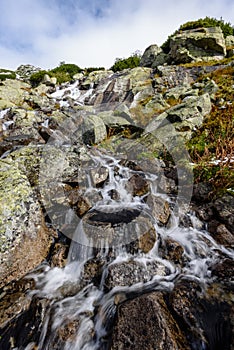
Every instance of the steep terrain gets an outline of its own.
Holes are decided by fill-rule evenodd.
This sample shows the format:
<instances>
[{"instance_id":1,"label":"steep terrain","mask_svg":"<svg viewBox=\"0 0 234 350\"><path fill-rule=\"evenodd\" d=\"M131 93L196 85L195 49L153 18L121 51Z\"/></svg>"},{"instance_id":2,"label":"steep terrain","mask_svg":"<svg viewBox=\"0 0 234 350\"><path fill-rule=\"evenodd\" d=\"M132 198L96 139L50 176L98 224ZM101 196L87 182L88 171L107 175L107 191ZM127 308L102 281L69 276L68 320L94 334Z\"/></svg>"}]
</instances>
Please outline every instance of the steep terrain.
<instances>
[{"instance_id":1,"label":"steep terrain","mask_svg":"<svg viewBox=\"0 0 234 350\"><path fill-rule=\"evenodd\" d=\"M108 70L59 72L46 72L29 65L19 67L15 73L2 70L0 88L0 239L1 278L0 345L1 349L181 349L233 349L233 311L232 278L233 262L234 146L233 142L234 100L234 37L229 35L225 38L220 27L186 29L171 36L168 51L154 44L145 50L138 67L115 72Z\"/></svg>"}]
</instances>

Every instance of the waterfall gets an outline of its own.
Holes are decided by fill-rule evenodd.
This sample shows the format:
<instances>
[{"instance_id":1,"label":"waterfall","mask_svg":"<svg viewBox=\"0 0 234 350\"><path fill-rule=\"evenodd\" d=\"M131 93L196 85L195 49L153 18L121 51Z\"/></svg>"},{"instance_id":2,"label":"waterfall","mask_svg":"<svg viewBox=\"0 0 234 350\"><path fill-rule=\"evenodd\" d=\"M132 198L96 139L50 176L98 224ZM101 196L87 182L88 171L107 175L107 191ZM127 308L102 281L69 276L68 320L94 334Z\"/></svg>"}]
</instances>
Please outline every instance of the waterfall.
<instances>
[{"instance_id":1,"label":"waterfall","mask_svg":"<svg viewBox=\"0 0 234 350\"><path fill-rule=\"evenodd\" d=\"M221 255L234 258L233 252L216 243L206 230L198 218L191 211L188 215L189 225L183 226L172 210L167 223L163 225L154 216L147 200L149 194L156 196L163 202L168 201L172 209L175 199L164 193L158 192L158 174L154 174L149 171L143 173L141 169L135 168L118 158L91 149L89 154L94 163L86 169L86 175L89 179L87 187L84 191L84 197L93 190L98 192L99 198L92 207L81 219L75 230L68 256L67 265L63 268L45 266L40 272L36 272L32 275L36 283L36 288L32 293L38 297L49 299L50 303L45 312L42 329L38 346L39 350L54 349L77 350L87 350L106 349L107 338L112 324L118 303L150 291L172 291L177 281L186 279L198 282L203 290L211 278L210 267L219 261ZM157 237L153 245L149 251L143 251L138 248L132 250L131 245L145 234L146 225L155 230ZM184 251L181 255L182 262L177 264L161 253L168 239L176 243ZM99 281L94 282L87 277L87 267L90 262L92 266L93 261L101 262ZM132 176L140 176L149 186L140 194L136 194L130 185ZM102 169L103 176L97 186L94 184L98 170ZM72 221L72 214L70 210L67 214L66 222ZM26 348L29 350L31 345Z\"/></svg>"}]
</instances>

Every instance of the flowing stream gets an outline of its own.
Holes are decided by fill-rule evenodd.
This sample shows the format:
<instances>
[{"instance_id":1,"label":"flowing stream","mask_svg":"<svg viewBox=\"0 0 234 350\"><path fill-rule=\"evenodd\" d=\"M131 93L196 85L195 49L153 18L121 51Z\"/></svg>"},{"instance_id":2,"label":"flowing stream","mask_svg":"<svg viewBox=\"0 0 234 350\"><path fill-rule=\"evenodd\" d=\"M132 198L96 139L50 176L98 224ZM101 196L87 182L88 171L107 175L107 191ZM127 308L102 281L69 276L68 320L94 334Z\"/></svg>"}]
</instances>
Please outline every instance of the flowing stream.
<instances>
[{"instance_id":1,"label":"flowing stream","mask_svg":"<svg viewBox=\"0 0 234 350\"><path fill-rule=\"evenodd\" d=\"M49 300L49 305L44 310L43 324L38 347L39 350L61 349L68 350L84 350L107 349L108 338L117 306L121 302L149 291L172 291L177 280L184 279L197 281L204 290L211 279L210 270L211 266L218 262L221 256L234 257L233 252L217 244L207 232L204 226L192 212L187 214L189 224L183 226L180 219L172 210L169 221L164 225L151 213L151 209L147 202L147 196L150 194L168 202L171 209L176 199L166 194L158 191L158 176L150 171L144 172L130 167L112 156L96 151L90 154L94 165L86 169L87 185L83 196L94 192L98 194L98 199L80 221L74 233L74 239L71 243L66 266L62 268L52 268L46 264L32 274L36 282L36 288L30 293L39 298ZM138 249L132 250L127 248L144 233L144 224L137 225L142 220L154 228L157 234L157 238L152 248L147 252ZM183 264L176 264L162 254L164 244L169 238L183 247ZM143 177L149 185L148 191L140 195L134 194L129 185L129 179L134 175ZM101 272L98 280L87 279L85 271L87 263L97 258L102 261ZM98 184L94 184L96 170L101 168L103 176ZM33 349L34 343L29 343L25 350ZM129 271L123 269L133 265L130 278ZM89 220L85 222L85 215L90 215ZM96 225L91 226L94 220ZM107 280L111 280L108 285Z\"/></svg>"}]
</instances>

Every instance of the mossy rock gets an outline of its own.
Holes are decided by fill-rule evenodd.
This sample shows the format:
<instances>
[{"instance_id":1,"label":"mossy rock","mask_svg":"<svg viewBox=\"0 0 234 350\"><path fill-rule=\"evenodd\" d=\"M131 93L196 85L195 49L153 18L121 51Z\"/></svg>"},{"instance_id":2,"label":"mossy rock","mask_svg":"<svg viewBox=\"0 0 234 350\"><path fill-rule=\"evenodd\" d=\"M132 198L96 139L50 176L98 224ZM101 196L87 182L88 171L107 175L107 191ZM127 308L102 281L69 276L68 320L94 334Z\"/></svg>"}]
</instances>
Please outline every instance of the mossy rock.
<instances>
[{"instance_id":1,"label":"mossy rock","mask_svg":"<svg viewBox=\"0 0 234 350\"><path fill-rule=\"evenodd\" d=\"M50 248L51 240L46 227L41 209L25 173L19 168L18 164L11 159L0 160L0 254L1 266L0 270L2 279L1 280L0 286L6 284L12 280L20 278L31 270L44 260Z\"/></svg>"}]
</instances>

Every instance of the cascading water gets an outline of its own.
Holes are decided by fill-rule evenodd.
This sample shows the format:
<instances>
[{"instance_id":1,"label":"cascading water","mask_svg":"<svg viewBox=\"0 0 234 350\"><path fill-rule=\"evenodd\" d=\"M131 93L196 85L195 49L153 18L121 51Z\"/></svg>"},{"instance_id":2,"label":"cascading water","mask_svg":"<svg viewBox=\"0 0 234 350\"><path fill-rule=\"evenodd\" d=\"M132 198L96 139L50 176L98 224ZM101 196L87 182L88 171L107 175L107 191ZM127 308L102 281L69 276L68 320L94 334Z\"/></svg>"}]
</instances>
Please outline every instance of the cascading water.
<instances>
[{"instance_id":1,"label":"cascading water","mask_svg":"<svg viewBox=\"0 0 234 350\"><path fill-rule=\"evenodd\" d=\"M173 198L164 193L157 192L158 182L157 174L132 168L121 160L94 150L89 150L93 165L85 169L88 185L84 193L84 197L92 191L98 194L98 199L80 221L74 233L74 239L71 243L67 264L64 268L51 268L47 265L43 265L39 271L31 275L35 280L36 288L30 293L39 298L49 300L44 310L43 323L37 350L63 349L68 350L88 350L107 349L109 333L118 303L150 291L171 291L179 280L186 279L198 282L203 290L210 281L210 268L219 260L221 255L234 258L233 252L216 243L193 213L188 214L190 224L185 227L180 224L180 218L171 212L170 220L164 226L152 214L146 198L149 194L159 197L168 202L172 208L174 204ZM131 244L140 238L145 232L144 223L151 224L158 236L152 248L147 253L139 249L131 250ZM179 244L183 248L182 263L176 264L161 253L167 239L171 239ZM102 261L99 278L95 282L87 278L86 273L87 263L97 258ZM145 180L149 186L143 194L135 194L128 182L135 175L139 176ZM97 169L102 169L103 177L99 174L100 181L95 183ZM25 350L33 349L35 344L30 342ZM119 266L126 266L125 276L123 270ZM137 223L142 218L143 226ZM111 282L108 275L113 274Z\"/></svg>"}]
</instances>

